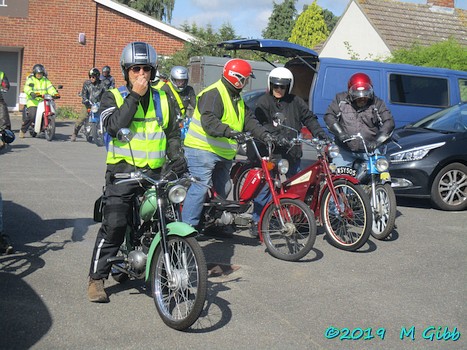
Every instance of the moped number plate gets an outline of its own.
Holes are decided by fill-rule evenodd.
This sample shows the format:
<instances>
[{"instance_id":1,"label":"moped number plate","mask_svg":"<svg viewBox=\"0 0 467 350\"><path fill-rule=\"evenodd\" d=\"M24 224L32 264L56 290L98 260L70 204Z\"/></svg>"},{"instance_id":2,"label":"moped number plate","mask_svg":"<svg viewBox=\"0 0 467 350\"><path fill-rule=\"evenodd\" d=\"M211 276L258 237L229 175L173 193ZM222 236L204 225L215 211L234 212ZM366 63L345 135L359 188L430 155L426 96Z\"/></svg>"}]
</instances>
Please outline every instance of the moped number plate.
<instances>
[{"instance_id":1,"label":"moped number plate","mask_svg":"<svg viewBox=\"0 0 467 350\"><path fill-rule=\"evenodd\" d=\"M390 172L384 172L380 174L380 179L385 181L389 181L391 178L390 174L388 173Z\"/></svg>"},{"instance_id":2,"label":"moped number plate","mask_svg":"<svg viewBox=\"0 0 467 350\"><path fill-rule=\"evenodd\" d=\"M340 175L344 174L349 175L353 177L356 177L356 170L352 168L348 167L337 167L335 173L339 175Z\"/></svg>"}]
</instances>

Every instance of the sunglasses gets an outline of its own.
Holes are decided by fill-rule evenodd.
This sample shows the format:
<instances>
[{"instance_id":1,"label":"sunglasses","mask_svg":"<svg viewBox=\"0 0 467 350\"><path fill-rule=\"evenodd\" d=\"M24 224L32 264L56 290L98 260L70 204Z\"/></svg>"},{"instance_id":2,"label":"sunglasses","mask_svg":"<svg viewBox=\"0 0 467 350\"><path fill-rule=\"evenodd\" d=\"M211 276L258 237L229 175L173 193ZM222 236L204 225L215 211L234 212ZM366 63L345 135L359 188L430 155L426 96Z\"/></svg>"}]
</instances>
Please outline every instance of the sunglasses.
<instances>
[{"instance_id":1,"label":"sunglasses","mask_svg":"<svg viewBox=\"0 0 467 350\"><path fill-rule=\"evenodd\" d=\"M286 88L286 86L284 85L273 85L273 89L278 89L285 90Z\"/></svg>"},{"instance_id":2,"label":"sunglasses","mask_svg":"<svg viewBox=\"0 0 467 350\"><path fill-rule=\"evenodd\" d=\"M141 72L140 71L142 68L144 72L148 72L152 70L152 67L150 66L134 66L130 67L131 70L135 73Z\"/></svg>"}]
</instances>

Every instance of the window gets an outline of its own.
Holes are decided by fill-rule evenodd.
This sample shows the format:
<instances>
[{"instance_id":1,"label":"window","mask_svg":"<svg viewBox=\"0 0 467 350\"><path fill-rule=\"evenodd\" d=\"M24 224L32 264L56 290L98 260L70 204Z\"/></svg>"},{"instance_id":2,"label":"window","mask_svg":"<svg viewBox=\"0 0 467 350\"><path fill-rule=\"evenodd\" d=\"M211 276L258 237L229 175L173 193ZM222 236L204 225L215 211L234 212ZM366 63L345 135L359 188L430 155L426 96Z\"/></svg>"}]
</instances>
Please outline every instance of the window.
<instances>
[{"instance_id":1,"label":"window","mask_svg":"<svg viewBox=\"0 0 467 350\"><path fill-rule=\"evenodd\" d=\"M444 78L427 77L396 74L390 74L390 99L392 103L432 106L439 107L445 107L450 105L449 101L448 80Z\"/></svg>"},{"instance_id":2,"label":"window","mask_svg":"<svg viewBox=\"0 0 467 350\"><path fill-rule=\"evenodd\" d=\"M7 7L8 5L6 3L7 0L0 0L0 7Z\"/></svg>"},{"instance_id":3,"label":"window","mask_svg":"<svg viewBox=\"0 0 467 350\"><path fill-rule=\"evenodd\" d=\"M459 79L459 83L460 99L463 102L467 102L467 79Z\"/></svg>"}]
</instances>

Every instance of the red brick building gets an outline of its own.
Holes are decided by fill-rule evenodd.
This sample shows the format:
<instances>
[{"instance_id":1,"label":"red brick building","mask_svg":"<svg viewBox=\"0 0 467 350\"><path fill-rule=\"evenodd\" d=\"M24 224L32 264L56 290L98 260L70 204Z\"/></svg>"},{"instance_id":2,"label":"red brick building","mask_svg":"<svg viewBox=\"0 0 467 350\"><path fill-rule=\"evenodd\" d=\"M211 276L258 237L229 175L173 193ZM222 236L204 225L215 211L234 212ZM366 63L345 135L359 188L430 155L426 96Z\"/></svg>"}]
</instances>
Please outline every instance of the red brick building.
<instances>
[{"instance_id":1,"label":"red brick building","mask_svg":"<svg viewBox=\"0 0 467 350\"><path fill-rule=\"evenodd\" d=\"M11 85L10 91L4 95L8 105L13 110L18 110L18 96L23 90L25 81L35 63L43 63L48 73L48 77L55 86L63 85L58 106L74 107L78 111L82 102L77 95L80 90L90 68L97 67L100 71L104 65L109 65L118 85L123 84L119 60L123 47L131 41L145 41L153 45L160 56L169 56L181 49L185 42L193 40L192 36L186 33L117 2L107 0L0 0L0 19L2 26L0 33L0 69L6 73Z\"/></svg>"}]
</instances>

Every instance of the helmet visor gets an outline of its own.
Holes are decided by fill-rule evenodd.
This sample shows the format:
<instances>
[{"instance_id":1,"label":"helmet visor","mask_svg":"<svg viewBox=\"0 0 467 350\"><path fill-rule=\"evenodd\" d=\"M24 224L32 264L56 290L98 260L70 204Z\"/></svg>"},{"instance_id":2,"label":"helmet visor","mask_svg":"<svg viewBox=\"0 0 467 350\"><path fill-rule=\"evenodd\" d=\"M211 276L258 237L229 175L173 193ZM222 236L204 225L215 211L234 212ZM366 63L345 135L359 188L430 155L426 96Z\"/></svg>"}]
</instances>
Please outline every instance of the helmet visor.
<instances>
[{"instance_id":1,"label":"helmet visor","mask_svg":"<svg viewBox=\"0 0 467 350\"><path fill-rule=\"evenodd\" d=\"M349 94L352 101L353 101L360 98L365 98L372 99L374 95L373 89L371 85L369 84L358 84L351 86L349 90Z\"/></svg>"}]
</instances>

